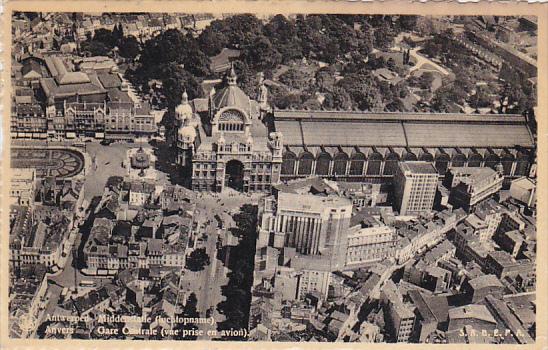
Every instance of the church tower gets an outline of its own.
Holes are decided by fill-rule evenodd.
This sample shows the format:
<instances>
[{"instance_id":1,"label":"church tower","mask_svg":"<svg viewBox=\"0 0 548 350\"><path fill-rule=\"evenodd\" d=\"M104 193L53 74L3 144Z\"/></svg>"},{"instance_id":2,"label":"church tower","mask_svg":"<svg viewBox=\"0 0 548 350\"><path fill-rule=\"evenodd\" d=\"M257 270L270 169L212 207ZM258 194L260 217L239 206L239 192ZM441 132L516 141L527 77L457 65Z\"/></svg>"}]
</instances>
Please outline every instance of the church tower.
<instances>
[{"instance_id":1,"label":"church tower","mask_svg":"<svg viewBox=\"0 0 548 350\"><path fill-rule=\"evenodd\" d=\"M282 133L278 132L271 132L269 135L269 145L271 149L272 155L272 183L276 183L280 181L281 168L283 149L283 137Z\"/></svg>"},{"instance_id":2,"label":"church tower","mask_svg":"<svg viewBox=\"0 0 548 350\"><path fill-rule=\"evenodd\" d=\"M193 116L193 112L188 100L188 95L185 89L182 95L181 102L176 108L175 111L175 115L177 127L185 126L189 123Z\"/></svg>"},{"instance_id":3,"label":"church tower","mask_svg":"<svg viewBox=\"0 0 548 350\"><path fill-rule=\"evenodd\" d=\"M259 81L259 87L257 97L257 101L259 104L262 112L261 115L263 115L268 109L268 90L264 82L264 73L260 72L258 77Z\"/></svg>"},{"instance_id":4,"label":"church tower","mask_svg":"<svg viewBox=\"0 0 548 350\"><path fill-rule=\"evenodd\" d=\"M192 108L188 101L188 96L185 89L182 95L181 104L178 105L175 110L175 114L177 131L176 143L177 149L177 163L185 167L191 165L192 154L194 149L194 144L197 134L193 121L194 117Z\"/></svg>"}]
</instances>

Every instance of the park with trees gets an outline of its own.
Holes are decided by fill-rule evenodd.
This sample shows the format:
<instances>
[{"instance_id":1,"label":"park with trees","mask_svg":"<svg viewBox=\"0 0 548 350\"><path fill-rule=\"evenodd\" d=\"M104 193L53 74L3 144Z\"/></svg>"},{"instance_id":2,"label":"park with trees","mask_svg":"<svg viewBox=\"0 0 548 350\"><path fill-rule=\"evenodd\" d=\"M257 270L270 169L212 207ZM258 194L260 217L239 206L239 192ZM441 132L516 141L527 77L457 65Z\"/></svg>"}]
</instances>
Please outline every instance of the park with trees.
<instances>
[{"instance_id":1,"label":"park with trees","mask_svg":"<svg viewBox=\"0 0 548 350\"><path fill-rule=\"evenodd\" d=\"M211 70L211 58L226 48L239 51L239 55L232 62L238 75L239 86L251 97L257 96L259 73L263 76L269 90L269 102L278 109L313 109L379 111L453 112L486 110L495 113L523 113L535 105L533 87L521 73L508 66L498 72L458 43L452 30L439 25L435 19L415 16L317 15L274 16L264 20L250 14L240 14L212 20L202 31L168 29L144 42L124 34L121 25L112 30L98 29L81 44L81 51L93 55L106 55L115 51L119 56L132 63L124 73L142 94L151 94L151 82L158 85L161 92L150 99L153 105L171 110L180 103L181 91L186 90L190 99L205 96L200 84L205 80L222 78L224 73ZM447 76L437 74L428 63L424 69L413 70L417 54L447 69L451 74ZM396 78L392 81L380 78L376 71L387 71ZM412 58L409 51L414 49L418 50Z\"/></svg>"}]
</instances>

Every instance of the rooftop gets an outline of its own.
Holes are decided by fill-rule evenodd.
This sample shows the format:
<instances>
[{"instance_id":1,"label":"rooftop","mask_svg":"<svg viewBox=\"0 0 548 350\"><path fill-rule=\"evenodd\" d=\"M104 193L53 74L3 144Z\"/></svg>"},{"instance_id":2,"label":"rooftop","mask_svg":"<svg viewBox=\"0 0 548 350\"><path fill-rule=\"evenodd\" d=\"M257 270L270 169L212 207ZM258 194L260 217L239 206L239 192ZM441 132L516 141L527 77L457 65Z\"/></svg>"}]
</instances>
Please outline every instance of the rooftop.
<instances>
[{"instance_id":1,"label":"rooftop","mask_svg":"<svg viewBox=\"0 0 548 350\"><path fill-rule=\"evenodd\" d=\"M449 310L449 320L462 319L475 318L487 322L495 324L497 323L496 321L485 305L474 304L467 305L450 309Z\"/></svg>"},{"instance_id":2,"label":"rooftop","mask_svg":"<svg viewBox=\"0 0 548 350\"><path fill-rule=\"evenodd\" d=\"M89 81L75 83L65 84L60 84L53 78L44 78L40 79L40 83L47 97L65 97L75 95L77 94L82 95L105 93L106 91L102 86L98 79L96 75L89 75Z\"/></svg>"},{"instance_id":3,"label":"rooftop","mask_svg":"<svg viewBox=\"0 0 548 350\"><path fill-rule=\"evenodd\" d=\"M336 189L331 183L326 180L319 177L307 177L309 178L293 180L286 183L282 183L274 186L277 190L282 192L304 194L309 193L313 194L322 193L335 193Z\"/></svg>"},{"instance_id":4,"label":"rooftop","mask_svg":"<svg viewBox=\"0 0 548 350\"><path fill-rule=\"evenodd\" d=\"M296 270L307 270L320 271L324 271L331 272L330 260L328 257L322 256L303 256L299 255L293 257L290 262L290 266Z\"/></svg>"},{"instance_id":5,"label":"rooftop","mask_svg":"<svg viewBox=\"0 0 548 350\"><path fill-rule=\"evenodd\" d=\"M133 105L133 101L127 92L119 90L120 89L114 88L109 88L107 93L108 97L111 102L118 102L125 103L130 107L134 106Z\"/></svg>"},{"instance_id":6,"label":"rooftop","mask_svg":"<svg viewBox=\"0 0 548 350\"><path fill-rule=\"evenodd\" d=\"M345 198L336 196L330 196L328 197L311 195L303 195L291 193L280 192L278 195L278 209L281 210L305 212L319 212L331 208L348 208L349 213L352 205L351 201Z\"/></svg>"},{"instance_id":7,"label":"rooftop","mask_svg":"<svg viewBox=\"0 0 548 350\"><path fill-rule=\"evenodd\" d=\"M414 174L435 174L437 175L438 173L436 169L432 164L432 163L424 161L409 161L407 162L400 162L399 165L401 169L404 173L406 172L410 172Z\"/></svg>"},{"instance_id":8,"label":"rooftop","mask_svg":"<svg viewBox=\"0 0 548 350\"><path fill-rule=\"evenodd\" d=\"M395 311L396 311L400 318L415 318L414 314L409 306L403 302L402 297L397 287L392 280L387 280L382 289L382 292L384 292L388 301L389 301Z\"/></svg>"},{"instance_id":9,"label":"rooftop","mask_svg":"<svg viewBox=\"0 0 548 350\"><path fill-rule=\"evenodd\" d=\"M422 293L417 290L411 290L408 294L421 315L424 322L429 322L436 321L436 318L428 303L425 300Z\"/></svg>"},{"instance_id":10,"label":"rooftop","mask_svg":"<svg viewBox=\"0 0 548 350\"><path fill-rule=\"evenodd\" d=\"M14 168L13 170L12 168L11 179L12 182L17 181L33 181L35 178L36 174L36 170L31 168Z\"/></svg>"},{"instance_id":11,"label":"rooftop","mask_svg":"<svg viewBox=\"0 0 548 350\"><path fill-rule=\"evenodd\" d=\"M236 107L240 109L249 115L251 106L250 105L250 98L235 84L229 84L217 92L213 98L214 104L216 109L220 109L226 107Z\"/></svg>"},{"instance_id":12,"label":"rooftop","mask_svg":"<svg viewBox=\"0 0 548 350\"><path fill-rule=\"evenodd\" d=\"M523 116L516 115L493 115L424 113L381 113L333 111L307 111L275 110L275 129L282 132L284 136L284 143L288 145L305 145L376 146L415 147L513 147L517 145L531 148L535 142Z\"/></svg>"},{"instance_id":13,"label":"rooftop","mask_svg":"<svg viewBox=\"0 0 548 350\"><path fill-rule=\"evenodd\" d=\"M498 287L503 288L503 286L499 279L494 275L490 274L488 275L484 275L474 278L469 281L470 286L475 290L488 287Z\"/></svg>"},{"instance_id":14,"label":"rooftop","mask_svg":"<svg viewBox=\"0 0 548 350\"><path fill-rule=\"evenodd\" d=\"M536 185L536 183L534 180L527 177L522 177L512 181L512 186L516 185L520 187L528 190L532 190L535 189Z\"/></svg>"},{"instance_id":15,"label":"rooftop","mask_svg":"<svg viewBox=\"0 0 548 350\"><path fill-rule=\"evenodd\" d=\"M138 193L142 193L149 194L154 192L156 188L154 184L145 182L131 182L129 183L130 187L130 191Z\"/></svg>"},{"instance_id":16,"label":"rooftop","mask_svg":"<svg viewBox=\"0 0 548 350\"><path fill-rule=\"evenodd\" d=\"M122 82L120 78L117 74L105 73L101 73L103 74L98 74L99 81L100 81L104 88L109 89L114 88L118 88L121 86Z\"/></svg>"},{"instance_id":17,"label":"rooftop","mask_svg":"<svg viewBox=\"0 0 548 350\"><path fill-rule=\"evenodd\" d=\"M73 71L69 66L68 68L67 63L62 57L56 56L47 56L45 60L46 65L51 75L59 85L80 84L90 83L90 80L87 74L83 72Z\"/></svg>"},{"instance_id":18,"label":"rooftop","mask_svg":"<svg viewBox=\"0 0 548 350\"><path fill-rule=\"evenodd\" d=\"M454 176L458 176L461 182L466 184L470 184L491 178L492 176L496 174L496 171L488 167L453 167L449 170Z\"/></svg>"},{"instance_id":19,"label":"rooftop","mask_svg":"<svg viewBox=\"0 0 548 350\"><path fill-rule=\"evenodd\" d=\"M210 65L213 72L217 73L225 71L230 68L230 60L240 57L240 51L238 50L223 48L220 53L214 56L210 57L211 64Z\"/></svg>"}]
</instances>

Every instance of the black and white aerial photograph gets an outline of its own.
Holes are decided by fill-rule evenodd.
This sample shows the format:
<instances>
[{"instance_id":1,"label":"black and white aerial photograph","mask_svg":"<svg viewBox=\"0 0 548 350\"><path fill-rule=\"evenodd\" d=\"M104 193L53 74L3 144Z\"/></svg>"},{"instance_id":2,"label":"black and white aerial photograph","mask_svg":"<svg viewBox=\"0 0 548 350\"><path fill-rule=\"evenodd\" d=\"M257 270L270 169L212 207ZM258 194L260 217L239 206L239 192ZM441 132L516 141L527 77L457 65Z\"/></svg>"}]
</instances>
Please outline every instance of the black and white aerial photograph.
<instances>
[{"instance_id":1,"label":"black and white aerial photograph","mask_svg":"<svg viewBox=\"0 0 548 350\"><path fill-rule=\"evenodd\" d=\"M8 130L11 175L5 182L9 187L9 257L5 256L9 271L8 330L10 339L141 340L469 344L534 344L536 339L537 169L537 16L454 16L313 14L11 12L11 111Z\"/></svg>"}]
</instances>

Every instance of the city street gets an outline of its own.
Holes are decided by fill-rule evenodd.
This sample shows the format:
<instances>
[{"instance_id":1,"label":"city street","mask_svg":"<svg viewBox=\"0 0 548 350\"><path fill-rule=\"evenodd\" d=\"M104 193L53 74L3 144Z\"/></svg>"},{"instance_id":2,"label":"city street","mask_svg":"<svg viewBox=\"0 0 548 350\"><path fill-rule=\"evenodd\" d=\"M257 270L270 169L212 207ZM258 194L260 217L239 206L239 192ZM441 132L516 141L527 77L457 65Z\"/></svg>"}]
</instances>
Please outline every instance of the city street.
<instances>
[{"instance_id":1,"label":"city street","mask_svg":"<svg viewBox=\"0 0 548 350\"><path fill-rule=\"evenodd\" d=\"M218 323L223 321L225 317L218 313L216 306L226 298L222 294L222 287L229 283L227 275L230 270L226 266L230 252L230 246L237 245L237 239L229 232L230 228L235 226L232 215L238 212L240 207L244 204L257 201L258 195L249 196L230 190L220 194L198 194L197 208L202 214L202 221L205 227L203 231L208 238L204 246L211 262L201 271L196 272L186 271L183 277L183 285L195 293L198 300L197 308L202 318L206 316L207 310L211 310L210 315ZM206 340L212 338L207 335L207 331L216 329L216 325L200 324L199 328L204 330L204 335L200 339ZM227 253L218 257L217 242L219 236L222 243L218 250L223 249ZM222 219L224 229L219 229L215 215Z\"/></svg>"}]
</instances>

